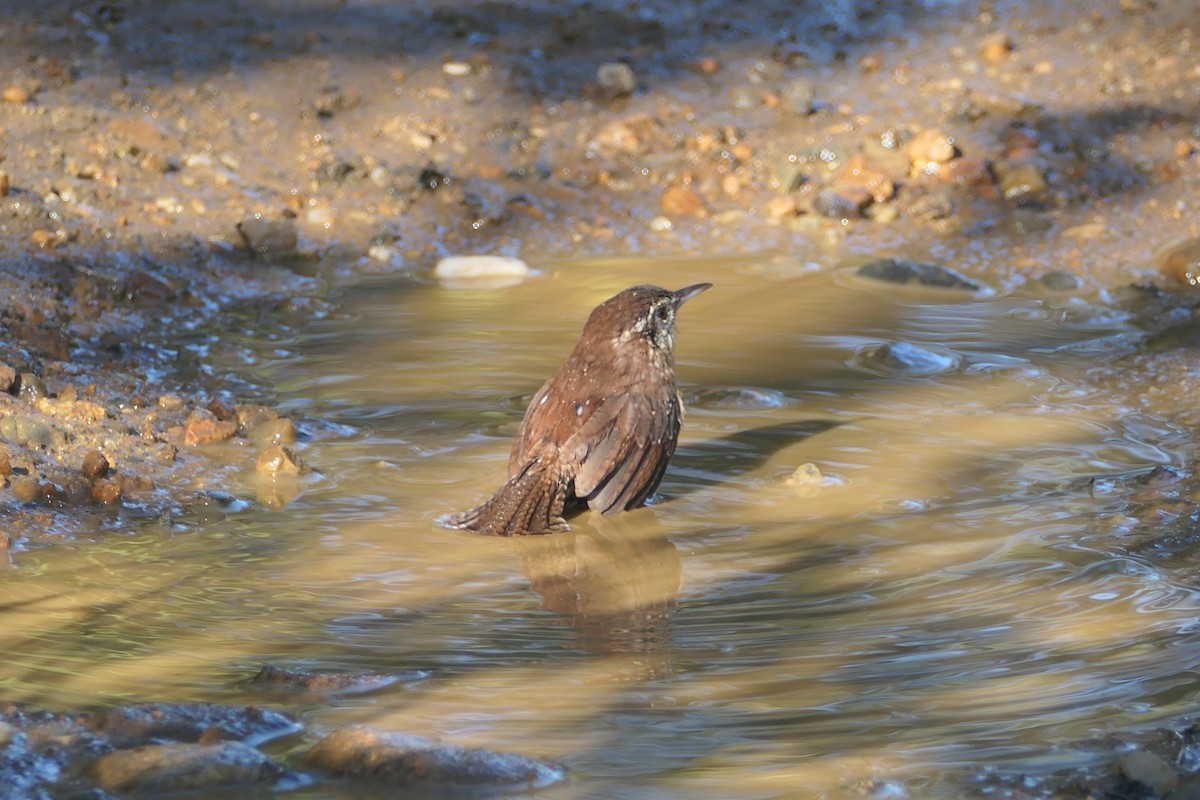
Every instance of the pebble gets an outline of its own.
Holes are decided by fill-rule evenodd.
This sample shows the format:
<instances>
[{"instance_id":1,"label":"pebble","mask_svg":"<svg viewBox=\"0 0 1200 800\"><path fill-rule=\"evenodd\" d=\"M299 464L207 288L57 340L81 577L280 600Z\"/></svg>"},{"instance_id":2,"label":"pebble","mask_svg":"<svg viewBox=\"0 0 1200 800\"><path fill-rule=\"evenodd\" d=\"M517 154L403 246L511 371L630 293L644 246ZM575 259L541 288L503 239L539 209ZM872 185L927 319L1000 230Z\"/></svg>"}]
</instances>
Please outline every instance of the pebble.
<instances>
[{"instance_id":1,"label":"pebble","mask_svg":"<svg viewBox=\"0 0 1200 800\"><path fill-rule=\"evenodd\" d=\"M112 752L97 759L92 766L92 773L100 787L107 792L149 794L190 791L242 784L260 784L273 783L283 776L286 770L257 750L239 742L220 742L213 744L197 744L185 743L157 744Z\"/></svg>"},{"instance_id":2,"label":"pebble","mask_svg":"<svg viewBox=\"0 0 1200 800\"><path fill-rule=\"evenodd\" d=\"M18 476L11 481L10 488L15 499L21 503L31 503L39 496L39 483L37 479L30 476Z\"/></svg>"},{"instance_id":3,"label":"pebble","mask_svg":"<svg viewBox=\"0 0 1200 800\"><path fill-rule=\"evenodd\" d=\"M871 193L862 186L839 186L824 189L817 193L813 201L813 210L821 216L833 219L852 219L861 217L863 209L870 205L873 199Z\"/></svg>"},{"instance_id":4,"label":"pebble","mask_svg":"<svg viewBox=\"0 0 1200 800\"><path fill-rule=\"evenodd\" d=\"M980 53L985 60L991 63L1000 63L1007 60L1014 48L1014 44L1009 34L1003 31L996 31L984 37L980 44Z\"/></svg>"},{"instance_id":5,"label":"pebble","mask_svg":"<svg viewBox=\"0 0 1200 800\"><path fill-rule=\"evenodd\" d=\"M299 475L309 471L307 465L295 456L290 449L278 444L267 447L259 456L256 463L256 472L261 475Z\"/></svg>"},{"instance_id":6,"label":"pebble","mask_svg":"<svg viewBox=\"0 0 1200 800\"><path fill-rule=\"evenodd\" d=\"M197 409L190 414L186 422L184 436L185 444L192 446L210 444L228 439L235 435L238 427L236 422L231 420L220 420L210 411L206 409Z\"/></svg>"},{"instance_id":7,"label":"pebble","mask_svg":"<svg viewBox=\"0 0 1200 800\"><path fill-rule=\"evenodd\" d=\"M664 214L670 217L700 217L705 215L707 210L701 198L690 188L684 186L670 187L664 194L661 201L661 209Z\"/></svg>"},{"instance_id":8,"label":"pebble","mask_svg":"<svg viewBox=\"0 0 1200 800\"><path fill-rule=\"evenodd\" d=\"M985 289L984 285L948 268L934 264L923 264L899 259L889 258L871 262L859 268L856 274L861 277L891 283L939 288L954 289L976 292Z\"/></svg>"},{"instance_id":9,"label":"pebble","mask_svg":"<svg viewBox=\"0 0 1200 800\"><path fill-rule=\"evenodd\" d=\"M1170 246L1161 253L1158 258L1159 268L1164 274L1179 284L1194 287L1200 286L1200 237L1193 237L1179 242Z\"/></svg>"},{"instance_id":10,"label":"pebble","mask_svg":"<svg viewBox=\"0 0 1200 800\"><path fill-rule=\"evenodd\" d=\"M263 447L271 445L287 445L294 444L297 438L295 426L291 419L285 417L281 417L257 424L244 431L245 435L258 446Z\"/></svg>"},{"instance_id":11,"label":"pebble","mask_svg":"<svg viewBox=\"0 0 1200 800\"><path fill-rule=\"evenodd\" d=\"M115 505L120 504L123 494L122 485L117 482L103 479L99 479L92 484L91 491L91 498L97 503L107 505Z\"/></svg>"},{"instance_id":12,"label":"pebble","mask_svg":"<svg viewBox=\"0 0 1200 800\"><path fill-rule=\"evenodd\" d=\"M1048 188L1039 159L1033 158L1024 158L1022 159L1007 159L996 162L994 168L1002 195L1009 200L1039 200Z\"/></svg>"},{"instance_id":13,"label":"pebble","mask_svg":"<svg viewBox=\"0 0 1200 800\"><path fill-rule=\"evenodd\" d=\"M787 479L786 484L794 486L822 486L827 482L825 477L817 465L813 463L809 462L797 467Z\"/></svg>"},{"instance_id":14,"label":"pebble","mask_svg":"<svg viewBox=\"0 0 1200 800\"><path fill-rule=\"evenodd\" d=\"M413 681L427 678L429 673L417 671L406 674L382 674L378 673L360 674L291 669L272 665L262 666L258 673L250 680L250 684L262 688L295 692L344 695L370 692L393 685L403 680Z\"/></svg>"},{"instance_id":15,"label":"pebble","mask_svg":"<svg viewBox=\"0 0 1200 800\"><path fill-rule=\"evenodd\" d=\"M9 175L6 171L0 170L0 197L5 197L9 195L11 188Z\"/></svg>"},{"instance_id":16,"label":"pebble","mask_svg":"<svg viewBox=\"0 0 1200 800\"><path fill-rule=\"evenodd\" d=\"M806 78L797 78L788 83L783 89L780 95L780 109L801 116L809 116L815 109L815 89L812 82Z\"/></svg>"},{"instance_id":17,"label":"pebble","mask_svg":"<svg viewBox=\"0 0 1200 800\"><path fill-rule=\"evenodd\" d=\"M82 462L81 472L86 477L90 479L95 479L104 478L109 473L111 465L108 460L99 449L91 449L85 455Z\"/></svg>"},{"instance_id":18,"label":"pebble","mask_svg":"<svg viewBox=\"0 0 1200 800\"><path fill-rule=\"evenodd\" d=\"M241 221L236 226L249 252L260 255L283 256L295 255L298 244L298 234L294 222L288 219L270 220L255 216Z\"/></svg>"},{"instance_id":19,"label":"pebble","mask_svg":"<svg viewBox=\"0 0 1200 800\"><path fill-rule=\"evenodd\" d=\"M203 703L182 704L149 703L123 706L109 710L99 722L99 730L118 747L133 747L163 740L187 742L233 740L258 743L296 732L300 726L289 717L281 713L252 706L231 706Z\"/></svg>"},{"instance_id":20,"label":"pebble","mask_svg":"<svg viewBox=\"0 0 1200 800\"><path fill-rule=\"evenodd\" d=\"M637 89L637 79L631 67L623 62L602 63L597 70L597 83L605 97L616 98L632 95Z\"/></svg>"},{"instance_id":21,"label":"pebble","mask_svg":"<svg viewBox=\"0 0 1200 800\"><path fill-rule=\"evenodd\" d=\"M1147 786L1156 797L1163 797L1179 785L1179 779L1173 770L1164 760L1150 752L1142 750L1136 750L1121 755L1117 760L1116 769L1129 780Z\"/></svg>"},{"instance_id":22,"label":"pebble","mask_svg":"<svg viewBox=\"0 0 1200 800\"><path fill-rule=\"evenodd\" d=\"M473 69L470 63L458 61L451 61L442 64L442 71L446 74L455 77L463 77L472 74Z\"/></svg>"},{"instance_id":23,"label":"pebble","mask_svg":"<svg viewBox=\"0 0 1200 800\"><path fill-rule=\"evenodd\" d=\"M15 392L15 387L17 379L17 374L15 369L6 363L0 362L0 392Z\"/></svg>"},{"instance_id":24,"label":"pebble","mask_svg":"<svg viewBox=\"0 0 1200 800\"><path fill-rule=\"evenodd\" d=\"M36 229L30 234L30 238L33 243L40 248L52 247L56 244L57 240L55 233L44 229Z\"/></svg>"},{"instance_id":25,"label":"pebble","mask_svg":"<svg viewBox=\"0 0 1200 800\"><path fill-rule=\"evenodd\" d=\"M446 286L456 288L502 288L519 284L533 273L525 262L517 258L489 255L470 255L468 256L452 256L441 259L436 265L432 276Z\"/></svg>"},{"instance_id":26,"label":"pebble","mask_svg":"<svg viewBox=\"0 0 1200 800\"><path fill-rule=\"evenodd\" d=\"M0 91L0 99L9 104L24 104L30 101L30 93L23 87L16 84L10 84Z\"/></svg>"},{"instance_id":27,"label":"pebble","mask_svg":"<svg viewBox=\"0 0 1200 800\"><path fill-rule=\"evenodd\" d=\"M901 341L863 350L857 355L856 362L861 366L870 370L891 373L905 373L915 375L927 375L946 372L955 368L961 362L958 356L942 349Z\"/></svg>"},{"instance_id":28,"label":"pebble","mask_svg":"<svg viewBox=\"0 0 1200 800\"><path fill-rule=\"evenodd\" d=\"M799 214L799 207L795 198L790 195L780 195L773 197L765 203L764 212L768 222L777 223Z\"/></svg>"},{"instance_id":29,"label":"pebble","mask_svg":"<svg viewBox=\"0 0 1200 800\"><path fill-rule=\"evenodd\" d=\"M908 144L906 150L911 162L910 173L914 178L939 171L939 166L950 161L958 155L953 138L936 129L924 129L917 133Z\"/></svg>"},{"instance_id":30,"label":"pebble","mask_svg":"<svg viewBox=\"0 0 1200 800\"><path fill-rule=\"evenodd\" d=\"M356 726L333 732L318 742L309 752L306 759L310 765L342 777L361 778L394 786L479 787L520 787L526 792L561 782L565 774L560 767L520 756L449 744L413 735L377 732Z\"/></svg>"},{"instance_id":31,"label":"pebble","mask_svg":"<svg viewBox=\"0 0 1200 800\"><path fill-rule=\"evenodd\" d=\"M0 477L11 475L13 471L11 460L12 456L11 448L4 444L0 444Z\"/></svg>"},{"instance_id":32,"label":"pebble","mask_svg":"<svg viewBox=\"0 0 1200 800\"><path fill-rule=\"evenodd\" d=\"M12 443L26 447L42 447L47 448L60 447L66 443L66 435L37 416L25 414L13 414L0 419L0 436Z\"/></svg>"},{"instance_id":33,"label":"pebble","mask_svg":"<svg viewBox=\"0 0 1200 800\"><path fill-rule=\"evenodd\" d=\"M1062 270L1055 270L1038 277L1038 284L1046 290L1054 292L1066 292L1078 290L1081 285L1080 279L1073 273Z\"/></svg>"}]
</instances>

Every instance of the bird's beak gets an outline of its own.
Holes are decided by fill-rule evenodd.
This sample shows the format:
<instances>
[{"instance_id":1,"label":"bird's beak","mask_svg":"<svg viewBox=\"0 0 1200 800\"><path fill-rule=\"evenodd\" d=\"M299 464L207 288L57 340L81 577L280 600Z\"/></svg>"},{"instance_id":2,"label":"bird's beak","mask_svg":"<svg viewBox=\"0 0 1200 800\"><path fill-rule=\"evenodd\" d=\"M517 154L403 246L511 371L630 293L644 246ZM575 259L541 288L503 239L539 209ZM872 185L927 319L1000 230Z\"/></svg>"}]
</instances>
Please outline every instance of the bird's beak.
<instances>
[{"instance_id":1,"label":"bird's beak","mask_svg":"<svg viewBox=\"0 0 1200 800\"><path fill-rule=\"evenodd\" d=\"M676 302L676 308L691 299L712 287L712 283L698 283L673 292Z\"/></svg>"}]
</instances>

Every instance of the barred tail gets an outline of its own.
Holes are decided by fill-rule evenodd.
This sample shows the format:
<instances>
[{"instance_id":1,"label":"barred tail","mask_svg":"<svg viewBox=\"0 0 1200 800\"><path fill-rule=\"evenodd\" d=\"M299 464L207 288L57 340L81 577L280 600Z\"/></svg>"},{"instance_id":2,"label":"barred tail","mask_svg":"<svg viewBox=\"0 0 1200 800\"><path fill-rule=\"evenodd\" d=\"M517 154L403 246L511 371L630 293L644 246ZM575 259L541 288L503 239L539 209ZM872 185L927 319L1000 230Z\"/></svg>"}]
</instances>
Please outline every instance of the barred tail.
<instances>
[{"instance_id":1,"label":"barred tail","mask_svg":"<svg viewBox=\"0 0 1200 800\"><path fill-rule=\"evenodd\" d=\"M561 479L554 470L543 467L541 458L528 464L489 500L479 507L444 519L442 523L449 527L474 531L480 534L506 536L550 533L568 531L569 527L562 515L566 503L568 482Z\"/></svg>"}]
</instances>

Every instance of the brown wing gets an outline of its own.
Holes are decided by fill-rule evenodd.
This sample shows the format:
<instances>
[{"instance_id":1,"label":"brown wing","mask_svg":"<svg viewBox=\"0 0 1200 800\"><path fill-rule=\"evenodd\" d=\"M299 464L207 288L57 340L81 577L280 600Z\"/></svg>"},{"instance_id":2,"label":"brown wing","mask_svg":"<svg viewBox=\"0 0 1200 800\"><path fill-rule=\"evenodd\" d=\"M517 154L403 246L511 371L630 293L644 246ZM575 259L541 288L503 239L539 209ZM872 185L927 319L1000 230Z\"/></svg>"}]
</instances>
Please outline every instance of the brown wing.
<instances>
[{"instance_id":1,"label":"brown wing","mask_svg":"<svg viewBox=\"0 0 1200 800\"><path fill-rule=\"evenodd\" d=\"M622 394L605 400L593 413L582 428L567 442L564 451L577 466L574 471L574 495L586 501L591 509L604 513L634 508L643 504L659 485L676 444L680 426L680 406L676 395L665 404L640 395Z\"/></svg>"}]
</instances>

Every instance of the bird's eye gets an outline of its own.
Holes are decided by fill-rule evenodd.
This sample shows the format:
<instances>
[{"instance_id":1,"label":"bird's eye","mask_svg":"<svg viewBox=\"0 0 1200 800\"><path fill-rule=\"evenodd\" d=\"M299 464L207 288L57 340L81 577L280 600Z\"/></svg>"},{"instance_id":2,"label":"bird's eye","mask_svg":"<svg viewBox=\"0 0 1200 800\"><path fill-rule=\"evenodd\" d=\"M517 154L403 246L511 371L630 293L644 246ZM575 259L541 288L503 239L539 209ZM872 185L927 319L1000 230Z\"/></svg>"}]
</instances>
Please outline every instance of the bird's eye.
<instances>
[{"instance_id":1,"label":"bird's eye","mask_svg":"<svg viewBox=\"0 0 1200 800\"><path fill-rule=\"evenodd\" d=\"M661 305L655 310L655 315L659 321L666 322L670 320L671 314L669 307L665 305Z\"/></svg>"}]
</instances>

